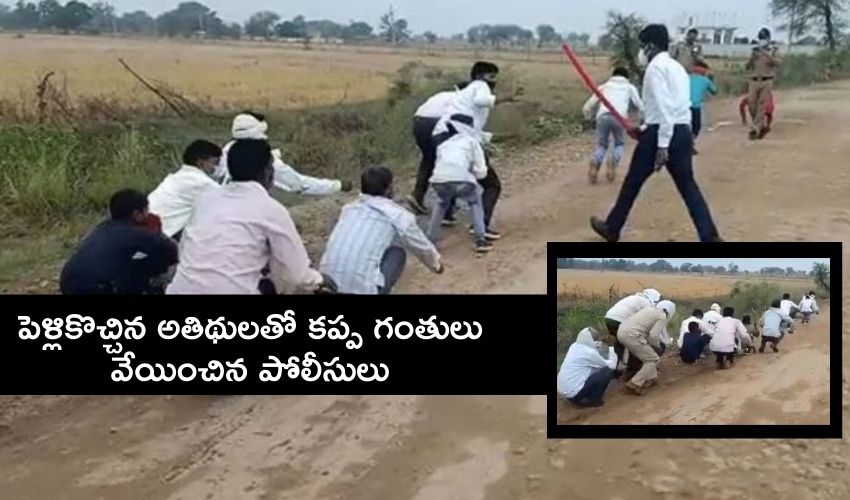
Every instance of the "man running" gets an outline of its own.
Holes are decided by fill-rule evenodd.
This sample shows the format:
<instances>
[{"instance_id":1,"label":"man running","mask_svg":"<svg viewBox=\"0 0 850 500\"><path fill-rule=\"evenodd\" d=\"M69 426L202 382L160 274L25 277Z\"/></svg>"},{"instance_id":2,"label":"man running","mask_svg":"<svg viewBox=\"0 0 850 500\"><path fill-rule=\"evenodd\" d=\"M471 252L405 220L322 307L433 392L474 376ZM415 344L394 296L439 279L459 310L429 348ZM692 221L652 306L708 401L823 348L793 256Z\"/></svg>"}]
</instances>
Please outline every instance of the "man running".
<instances>
[{"instance_id":1,"label":"man running","mask_svg":"<svg viewBox=\"0 0 850 500\"><path fill-rule=\"evenodd\" d=\"M696 227L701 241L706 242L722 242L707 204L694 178L692 165L693 153L693 143L690 125L691 119L690 80L682 65L671 58L667 51L669 47L669 35L665 25L653 24L643 29L639 35L641 50L639 57L642 63L648 63L644 78L643 93L646 126L640 128L638 145L635 149L629 169L616 202L605 220L593 216L590 221L592 230L609 242L617 242L628 215L644 183L655 172L666 166L671 175Z\"/></svg>"},{"instance_id":2,"label":"man running","mask_svg":"<svg viewBox=\"0 0 850 500\"><path fill-rule=\"evenodd\" d=\"M768 102L772 93L774 83L781 60L778 55L778 47L771 40L770 30L763 28L758 33L758 45L754 47L746 67L751 73L749 84L748 101L750 113L753 118L749 135L750 140L762 139L769 131L765 116Z\"/></svg>"},{"instance_id":3,"label":"man running","mask_svg":"<svg viewBox=\"0 0 850 500\"><path fill-rule=\"evenodd\" d=\"M593 109L597 107L596 120L597 144L590 161L589 180L591 184L596 184L599 171L609 149L610 139L614 140L614 146L607 164L606 179L610 182L615 181L616 171L623 154L625 143L625 130L606 107L599 105L599 100L594 93L584 105L583 110L586 119L591 120ZM629 76L628 69L621 67L617 67L608 81L598 88L620 115L627 116L631 107L643 113L643 104L638 91L632 83L628 80Z\"/></svg>"}]
</instances>

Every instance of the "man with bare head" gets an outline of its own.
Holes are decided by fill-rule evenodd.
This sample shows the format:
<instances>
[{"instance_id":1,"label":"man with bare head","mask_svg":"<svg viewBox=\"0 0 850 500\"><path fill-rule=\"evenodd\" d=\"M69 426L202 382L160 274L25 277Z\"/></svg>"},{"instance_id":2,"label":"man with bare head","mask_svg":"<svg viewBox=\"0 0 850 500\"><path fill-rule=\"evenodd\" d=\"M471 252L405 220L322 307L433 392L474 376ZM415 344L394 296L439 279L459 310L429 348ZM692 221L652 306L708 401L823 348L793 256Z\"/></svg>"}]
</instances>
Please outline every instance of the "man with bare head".
<instances>
[{"instance_id":1,"label":"man with bare head","mask_svg":"<svg viewBox=\"0 0 850 500\"><path fill-rule=\"evenodd\" d=\"M693 71L694 66L699 63L704 63L702 56L702 46L697 42L699 34L697 28L692 28L687 31L685 40L678 43L671 48L670 53L671 57L681 64L689 73Z\"/></svg>"}]
</instances>

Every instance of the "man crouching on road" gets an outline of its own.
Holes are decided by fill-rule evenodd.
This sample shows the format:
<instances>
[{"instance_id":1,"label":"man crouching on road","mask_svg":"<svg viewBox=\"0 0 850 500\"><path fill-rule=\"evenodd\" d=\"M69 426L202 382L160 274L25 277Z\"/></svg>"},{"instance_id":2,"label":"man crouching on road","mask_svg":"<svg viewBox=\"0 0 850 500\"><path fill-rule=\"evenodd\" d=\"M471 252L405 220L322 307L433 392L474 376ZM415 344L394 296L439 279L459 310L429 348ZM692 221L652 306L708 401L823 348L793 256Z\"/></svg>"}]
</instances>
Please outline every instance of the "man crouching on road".
<instances>
[{"instance_id":1,"label":"man crouching on road","mask_svg":"<svg viewBox=\"0 0 850 500\"><path fill-rule=\"evenodd\" d=\"M621 324L617 333L618 341L627 348L631 356L636 357L644 364L632 379L627 382L626 387L637 395L644 395L646 387L655 385L657 377L657 366L660 360L661 344L660 340L669 321L675 315L675 306L672 302L664 300L660 302L657 306L645 308L630 317Z\"/></svg>"}]
</instances>

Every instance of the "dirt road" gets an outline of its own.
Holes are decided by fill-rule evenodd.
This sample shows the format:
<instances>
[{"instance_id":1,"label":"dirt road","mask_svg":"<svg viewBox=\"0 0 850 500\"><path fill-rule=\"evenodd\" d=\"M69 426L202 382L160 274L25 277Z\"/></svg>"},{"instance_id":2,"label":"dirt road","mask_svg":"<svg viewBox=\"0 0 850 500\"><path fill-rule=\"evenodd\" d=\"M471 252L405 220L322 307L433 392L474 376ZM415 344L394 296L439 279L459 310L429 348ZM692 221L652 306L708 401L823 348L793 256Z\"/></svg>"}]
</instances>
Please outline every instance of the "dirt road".
<instances>
[{"instance_id":1,"label":"dirt road","mask_svg":"<svg viewBox=\"0 0 850 500\"><path fill-rule=\"evenodd\" d=\"M626 394L622 383L614 382L609 388L606 406L597 410L579 410L568 404L560 404L558 422L564 424L783 424L789 425L802 424L827 425L829 421L829 370L830 364L829 309L825 308L812 324L798 325L795 333L787 336L780 345L780 353L774 354L769 347L767 353L747 356L737 361L733 370L717 371L710 359L702 366L685 366L672 352L662 360L659 385L642 398Z\"/></svg>"},{"instance_id":2,"label":"dirt road","mask_svg":"<svg viewBox=\"0 0 850 500\"><path fill-rule=\"evenodd\" d=\"M129 500L338 499L447 500L585 499L636 500L666 498L801 500L850 498L850 441L545 441L545 397L48 397L0 399L0 497L18 500ZM697 175L726 240L845 240L850 232L850 173L847 169L850 145L850 82L779 94L776 130L762 142L750 143L739 125L720 128L700 141ZM556 142L499 163L505 182L505 199L499 208L498 223L507 236L486 259L473 256L466 234L451 235L446 242L447 274L436 277L413 265L401 288L408 293L541 293L545 291L545 242L594 240L587 226L588 215L604 213L615 196L616 186L587 187L584 179L588 137ZM695 233L666 173L649 182L623 235L624 240L692 240ZM794 353L790 351L758 363L805 363L814 358ZM713 119L735 121L733 104L711 110ZM811 407L778 407L781 412L818 415L817 397ZM740 399L733 406L748 414L775 407L750 408ZM697 410L681 409L670 414L674 419L694 417ZM802 342L800 352L824 348ZM845 367L844 398L849 398ZM846 360L850 352L846 341L842 350Z\"/></svg>"}]
</instances>

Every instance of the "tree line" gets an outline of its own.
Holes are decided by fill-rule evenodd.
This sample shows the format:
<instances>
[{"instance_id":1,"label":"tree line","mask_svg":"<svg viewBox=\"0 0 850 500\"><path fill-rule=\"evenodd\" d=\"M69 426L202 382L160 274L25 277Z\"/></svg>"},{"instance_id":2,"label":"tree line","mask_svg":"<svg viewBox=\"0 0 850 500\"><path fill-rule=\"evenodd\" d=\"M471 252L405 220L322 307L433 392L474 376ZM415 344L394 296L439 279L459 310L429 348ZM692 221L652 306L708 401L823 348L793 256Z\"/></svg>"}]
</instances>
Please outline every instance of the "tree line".
<instances>
[{"instance_id":1,"label":"tree line","mask_svg":"<svg viewBox=\"0 0 850 500\"><path fill-rule=\"evenodd\" d=\"M716 266L688 263L684 263L679 266L675 266L668 261L660 259L653 263L642 262L638 263L632 260L616 259L587 260L570 258L559 258L557 262L558 269L607 270L631 272L680 273L744 275L757 275L777 277L801 277L814 276L820 267L816 266L812 271L798 270L791 267L765 267L756 272L751 272L747 270L741 270L739 266L732 262L726 266Z\"/></svg>"},{"instance_id":2,"label":"tree line","mask_svg":"<svg viewBox=\"0 0 850 500\"><path fill-rule=\"evenodd\" d=\"M300 15L287 19L272 11L255 12L243 23L224 22L215 11L200 2L192 1L179 3L176 8L155 16L141 9L119 15L111 4L101 1L89 4L76 0L67 1L64 5L55 0L41 0L37 2L18 0L12 7L0 3L0 27L17 30L51 30L89 34L112 33L173 37L236 38L289 39L336 39L344 41L377 40L397 44L416 38L434 44L441 38L428 30L417 37L412 34L407 20L397 15L393 6L381 16L376 27L362 21L353 21L343 24L328 20L309 20ZM455 35L452 40L499 47L504 46L535 44L539 47L557 44L565 41L580 46L587 46L590 42L590 34L572 32L561 35L553 26L545 24L538 26L534 31L510 24L500 25L482 24L469 29L466 34Z\"/></svg>"}]
</instances>

